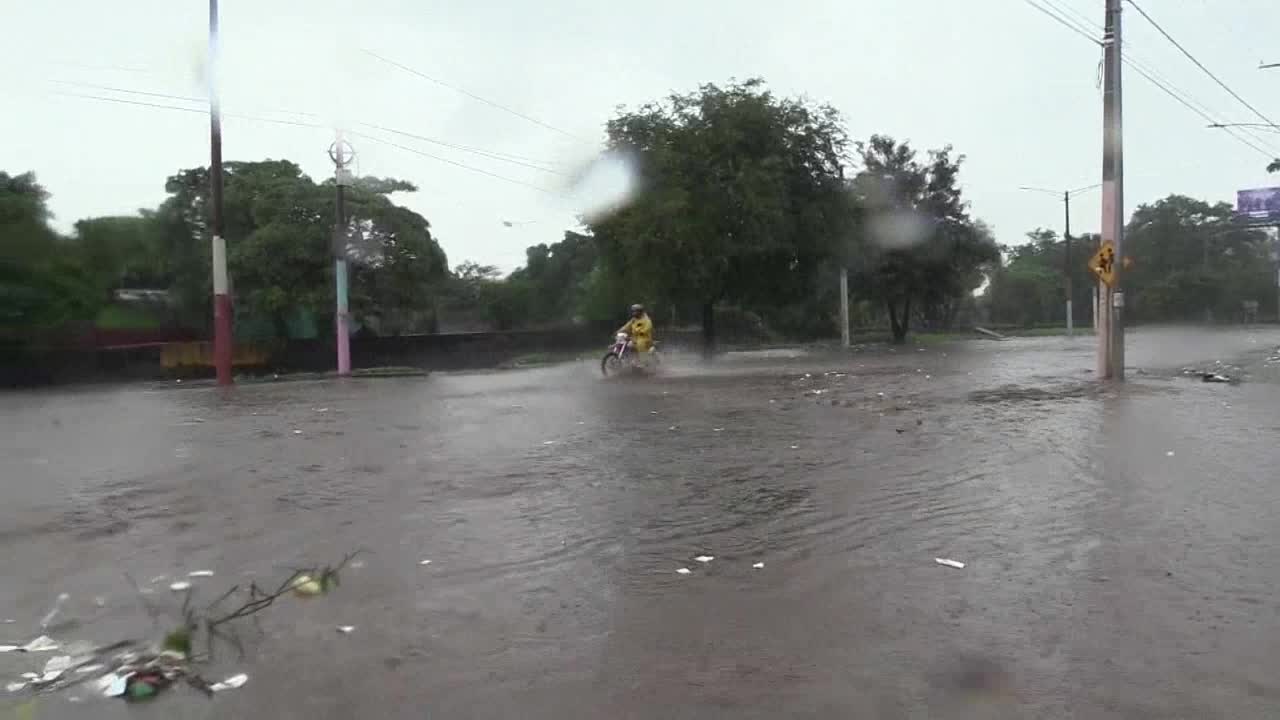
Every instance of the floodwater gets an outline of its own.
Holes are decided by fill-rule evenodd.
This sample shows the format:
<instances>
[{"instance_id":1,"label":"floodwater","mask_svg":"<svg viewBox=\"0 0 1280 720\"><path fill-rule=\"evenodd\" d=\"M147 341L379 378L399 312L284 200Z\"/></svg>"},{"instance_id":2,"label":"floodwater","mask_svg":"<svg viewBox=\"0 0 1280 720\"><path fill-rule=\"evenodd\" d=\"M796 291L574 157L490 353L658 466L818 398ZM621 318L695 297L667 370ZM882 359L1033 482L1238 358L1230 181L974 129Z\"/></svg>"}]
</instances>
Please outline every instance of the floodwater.
<instances>
[{"instance_id":1,"label":"floodwater","mask_svg":"<svg viewBox=\"0 0 1280 720\"><path fill-rule=\"evenodd\" d=\"M1277 432L1280 428L1280 366L1265 362L1280 342L1275 328L1210 332L1170 329L1130 334L1130 383L1114 388L1094 383L1092 338L981 341L835 354L732 354L708 369L673 358L657 378L601 381L592 362L513 372L244 385L228 394L187 384L53 390L0 396L0 623L0 642L29 640L58 593L68 593L60 639L103 643L157 633L129 582L208 568L217 575L193 581L205 601L238 582L281 580L295 567L333 562L355 548L368 551L325 599L280 601L244 628L245 655L220 650L210 678L247 671L249 684L207 700L183 687L144 707L91 697L85 688L36 699L23 718L864 718L1267 718L1280 714L1280 540ZM1204 383L1179 371L1218 360L1241 365L1239 385ZM46 656L0 655L4 681L42 665ZM0 696L0 719L13 714L24 695ZM159 580L152 601L178 601Z\"/></svg>"}]
</instances>

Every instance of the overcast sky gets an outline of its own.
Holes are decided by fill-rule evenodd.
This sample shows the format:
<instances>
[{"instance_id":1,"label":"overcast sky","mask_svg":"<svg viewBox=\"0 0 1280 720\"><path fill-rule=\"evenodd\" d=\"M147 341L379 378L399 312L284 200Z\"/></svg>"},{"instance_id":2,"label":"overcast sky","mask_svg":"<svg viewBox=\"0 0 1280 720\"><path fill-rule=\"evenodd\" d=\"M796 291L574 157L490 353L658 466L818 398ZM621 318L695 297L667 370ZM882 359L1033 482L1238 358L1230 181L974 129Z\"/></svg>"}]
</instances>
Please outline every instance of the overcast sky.
<instances>
[{"instance_id":1,"label":"overcast sky","mask_svg":"<svg viewBox=\"0 0 1280 720\"><path fill-rule=\"evenodd\" d=\"M555 241L576 222L574 202L527 185L556 189L559 175L368 128L365 123L562 167L591 155L617 105L635 105L707 82L761 76L780 94L802 94L840 108L855 139L885 132L923 149L949 144L968 157L961 178L974 214L990 223L1003 243L1017 243L1038 224L1060 229L1063 210L1055 198L1018 191L1020 184L1069 189L1100 181L1099 48L1019 0L658 0L626 4L586 0L492 1L372 0L222 0L222 78L226 160L291 159L317 180L333 172L326 154L335 124L516 181L504 180L354 135L361 174L399 177L419 184L420 192L397 198L427 217L453 265L469 258L511 270L523 262L526 245ZM85 216L129 213L162 201L166 176L208 162L207 115L68 96L78 94L200 109L200 103L105 90L94 86L196 98L204 97L207 9L205 0L0 0L0 25L6 28L6 101L0 111L0 170L35 171L50 193L60 229ZM1132 71L1125 70L1126 209L1174 192L1232 202L1236 189L1280 183L1265 172L1266 157L1216 129ZM1272 119L1280 119L1280 70L1257 70L1260 61L1280 62L1280 3L1273 0L1141 0L1144 9L1240 95ZM1125 33L1129 53L1224 121L1261 121L1189 62L1126 4ZM376 60L367 49L556 128L552 130ZM1094 191L1073 202L1073 231L1097 231L1101 206ZM1103 0L1049 0L1100 26ZM1280 151L1280 134L1260 132L1254 143ZM262 117L323 126L307 127L263 122Z\"/></svg>"}]
</instances>

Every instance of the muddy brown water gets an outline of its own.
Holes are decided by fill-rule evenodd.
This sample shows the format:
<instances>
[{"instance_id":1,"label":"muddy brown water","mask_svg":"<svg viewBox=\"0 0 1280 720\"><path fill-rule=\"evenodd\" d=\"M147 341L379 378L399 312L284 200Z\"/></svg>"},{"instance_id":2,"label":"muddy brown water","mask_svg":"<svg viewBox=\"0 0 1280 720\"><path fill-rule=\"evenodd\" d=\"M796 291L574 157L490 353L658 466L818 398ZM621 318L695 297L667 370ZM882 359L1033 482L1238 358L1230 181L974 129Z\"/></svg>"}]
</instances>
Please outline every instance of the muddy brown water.
<instances>
[{"instance_id":1,"label":"muddy brown water","mask_svg":"<svg viewBox=\"0 0 1280 720\"><path fill-rule=\"evenodd\" d=\"M144 707L90 697L88 690L38 698L23 717L40 718L1070 718L1264 718L1280 714L1280 682L1272 671L1280 649L1280 483L1274 470L1280 421L1280 370L1266 363L1280 331L1150 330L1130 337L1131 382L1118 389L1092 382L1093 339L1040 338L831 354L737 353L708 368L673 357L658 378L603 382L593 362L514 372L353 381L245 385L226 395L213 388L155 384L0 395L0 621L0 642L29 639L58 593L70 593L58 639L107 642L154 632L127 581L210 568L217 576L197 580L199 597L364 548L370 551L329 598L281 603L245 633L246 657L221 651L210 676L247 671L249 684L208 701L181 688ZM1248 379L1239 385L1206 384L1179 371L1217 360L1238 364ZM5 682L47 658L0 654ZM0 718L15 714L24 696L0 697ZM938 557L966 562L964 570L937 565ZM152 598L172 600L162 580Z\"/></svg>"}]
</instances>

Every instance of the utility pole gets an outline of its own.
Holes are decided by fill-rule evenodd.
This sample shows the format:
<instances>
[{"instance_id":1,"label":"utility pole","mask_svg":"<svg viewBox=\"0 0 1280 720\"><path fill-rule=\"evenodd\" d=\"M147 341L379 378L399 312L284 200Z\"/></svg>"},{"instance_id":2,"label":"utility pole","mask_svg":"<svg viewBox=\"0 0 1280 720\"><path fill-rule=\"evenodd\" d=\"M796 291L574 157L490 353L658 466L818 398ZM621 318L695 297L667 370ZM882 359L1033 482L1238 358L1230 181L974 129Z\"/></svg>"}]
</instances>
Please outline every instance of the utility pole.
<instances>
[{"instance_id":1,"label":"utility pole","mask_svg":"<svg viewBox=\"0 0 1280 720\"><path fill-rule=\"evenodd\" d=\"M1065 251L1064 266L1066 327L1069 337L1074 334L1073 308L1072 253L1072 241L1070 227L1070 199L1075 195L1098 188L1102 184L1095 184L1070 190L1059 191L1021 185L1020 190L1040 192L1056 196L1060 194L1064 205L1064 234ZM1095 326L1096 330L1096 302L1095 304Z\"/></svg>"},{"instance_id":2,"label":"utility pole","mask_svg":"<svg viewBox=\"0 0 1280 720\"><path fill-rule=\"evenodd\" d=\"M218 0L209 0L209 25L208 68L211 129L210 140L211 163L210 170L212 217L212 257L214 328L214 361L218 386L228 386L233 383L232 372L232 307L229 295L223 211L223 177L221 120L217 68L219 51Z\"/></svg>"},{"instance_id":3,"label":"utility pole","mask_svg":"<svg viewBox=\"0 0 1280 720\"><path fill-rule=\"evenodd\" d=\"M1120 381L1124 380L1123 271L1123 178L1121 56L1122 39L1121 0L1106 0L1106 14L1104 28L1104 86L1103 91L1104 123L1101 236L1103 245L1111 242L1114 247L1111 283L1099 283L1100 301L1097 368L1099 378Z\"/></svg>"},{"instance_id":4,"label":"utility pole","mask_svg":"<svg viewBox=\"0 0 1280 720\"><path fill-rule=\"evenodd\" d=\"M840 268L839 282L840 290L840 320L842 347L847 350L851 346L849 307L848 302L848 270L846 266L842 264Z\"/></svg>"},{"instance_id":5,"label":"utility pole","mask_svg":"<svg viewBox=\"0 0 1280 720\"><path fill-rule=\"evenodd\" d=\"M337 356L337 370L339 376L349 376L351 372L348 285L348 226L345 210L344 188L352 183L352 175L346 167L354 157L354 149L340 136L330 147L329 154L335 166L336 205L333 247L335 266L335 290L336 302L335 325Z\"/></svg>"}]
</instances>

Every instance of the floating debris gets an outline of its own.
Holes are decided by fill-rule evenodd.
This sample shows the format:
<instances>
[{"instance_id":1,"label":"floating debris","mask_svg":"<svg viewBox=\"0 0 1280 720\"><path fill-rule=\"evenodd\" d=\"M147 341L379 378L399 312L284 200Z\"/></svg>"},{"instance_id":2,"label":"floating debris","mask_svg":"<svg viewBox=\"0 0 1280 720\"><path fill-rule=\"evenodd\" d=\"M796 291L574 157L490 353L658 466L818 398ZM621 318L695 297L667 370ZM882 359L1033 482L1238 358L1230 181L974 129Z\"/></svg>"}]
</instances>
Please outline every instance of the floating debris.
<instances>
[{"instance_id":1,"label":"floating debris","mask_svg":"<svg viewBox=\"0 0 1280 720\"><path fill-rule=\"evenodd\" d=\"M691 570L685 567L681 567L676 570L677 573L681 575L687 575L691 574Z\"/></svg>"},{"instance_id":2,"label":"floating debris","mask_svg":"<svg viewBox=\"0 0 1280 720\"><path fill-rule=\"evenodd\" d=\"M191 588L192 584L186 581L177 581L169 585L170 591L179 592L185 591Z\"/></svg>"},{"instance_id":3,"label":"floating debris","mask_svg":"<svg viewBox=\"0 0 1280 720\"><path fill-rule=\"evenodd\" d=\"M713 432L723 432L724 428L718 427L717 428L713 428Z\"/></svg>"},{"instance_id":4,"label":"floating debris","mask_svg":"<svg viewBox=\"0 0 1280 720\"><path fill-rule=\"evenodd\" d=\"M548 440L541 443L545 446L555 445L557 441L553 440Z\"/></svg>"},{"instance_id":5,"label":"floating debris","mask_svg":"<svg viewBox=\"0 0 1280 720\"><path fill-rule=\"evenodd\" d=\"M419 562L419 565L424 566L432 564L433 561L429 559L424 559Z\"/></svg>"},{"instance_id":6,"label":"floating debris","mask_svg":"<svg viewBox=\"0 0 1280 720\"><path fill-rule=\"evenodd\" d=\"M49 611L42 619L40 623L41 628L46 628L60 612L63 604L70 598L69 593L60 593L57 597L53 606Z\"/></svg>"},{"instance_id":7,"label":"floating debris","mask_svg":"<svg viewBox=\"0 0 1280 720\"><path fill-rule=\"evenodd\" d=\"M355 630L355 626L343 625L336 628L337 632L344 634L350 634Z\"/></svg>"},{"instance_id":8,"label":"floating debris","mask_svg":"<svg viewBox=\"0 0 1280 720\"><path fill-rule=\"evenodd\" d=\"M714 556L705 555L701 555L694 558L696 562L704 563L708 563L714 560Z\"/></svg>"},{"instance_id":9,"label":"floating debris","mask_svg":"<svg viewBox=\"0 0 1280 720\"><path fill-rule=\"evenodd\" d=\"M315 412L322 413L328 412L329 408L325 407L320 407L322 408L317 408L316 407Z\"/></svg>"},{"instance_id":10,"label":"floating debris","mask_svg":"<svg viewBox=\"0 0 1280 720\"><path fill-rule=\"evenodd\" d=\"M203 577L212 577L216 574L211 570L198 570L196 571L192 571L188 573L188 577L196 578Z\"/></svg>"},{"instance_id":11,"label":"floating debris","mask_svg":"<svg viewBox=\"0 0 1280 720\"><path fill-rule=\"evenodd\" d=\"M303 435L302 430L298 429L296 429L292 431L294 435Z\"/></svg>"},{"instance_id":12,"label":"floating debris","mask_svg":"<svg viewBox=\"0 0 1280 720\"><path fill-rule=\"evenodd\" d=\"M6 653L15 651L21 649L21 646L13 645L0 645L0 653Z\"/></svg>"},{"instance_id":13,"label":"floating debris","mask_svg":"<svg viewBox=\"0 0 1280 720\"><path fill-rule=\"evenodd\" d=\"M753 569L763 569L765 566L764 562L757 562L752 565Z\"/></svg>"},{"instance_id":14,"label":"floating debris","mask_svg":"<svg viewBox=\"0 0 1280 720\"><path fill-rule=\"evenodd\" d=\"M27 683L25 682L15 682L17 681L6 684L6 691L10 693L15 693L20 691L26 687Z\"/></svg>"},{"instance_id":15,"label":"floating debris","mask_svg":"<svg viewBox=\"0 0 1280 720\"><path fill-rule=\"evenodd\" d=\"M248 680L247 674L241 673L227 678L221 682L210 685L210 690L214 692L219 692L227 690L240 688L246 684Z\"/></svg>"},{"instance_id":16,"label":"floating debris","mask_svg":"<svg viewBox=\"0 0 1280 720\"><path fill-rule=\"evenodd\" d=\"M793 445L790 445L790 449L795 450L799 449L799 446L795 444L791 444Z\"/></svg>"},{"instance_id":17,"label":"floating debris","mask_svg":"<svg viewBox=\"0 0 1280 720\"><path fill-rule=\"evenodd\" d=\"M348 566L354 569L358 569L362 568L366 565L363 560L357 560L352 561Z\"/></svg>"},{"instance_id":18,"label":"floating debris","mask_svg":"<svg viewBox=\"0 0 1280 720\"><path fill-rule=\"evenodd\" d=\"M1206 372L1201 375L1203 382L1212 383L1232 383L1233 379L1225 375L1216 373Z\"/></svg>"},{"instance_id":19,"label":"floating debris","mask_svg":"<svg viewBox=\"0 0 1280 720\"><path fill-rule=\"evenodd\" d=\"M935 563L942 565L958 569L965 569L965 563L950 559L942 558L935 558Z\"/></svg>"},{"instance_id":20,"label":"floating debris","mask_svg":"<svg viewBox=\"0 0 1280 720\"><path fill-rule=\"evenodd\" d=\"M92 674L101 671L105 666L101 664L90 664L76 668L75 671L78 674Z\"/></svg>"},{"instance_id":21,"label":"floating debris","mask_svg":"<svg viewBox=\"0 0 1280 720\"><path fill-rule=\"evenodd\" d=\"M320 582L306 574L301 574L296 577L292 585L293 592L300 597L311 597L319 595L323 593L324 589Z\"/></svg>"},{"instance_id":22,"label":"floating debris","mask_svg":"<svg viewBox=\"0 0 1280 720\"><path fill-rule=\"evenodd\" d=\"M41 635L28 643L21 648L22 651L30 653L56 651L60 646L58 643L48 636Z\"/></svg>"},{"instance_id":23,"label":"floating debris","mask_svg":"<svg viewBox=\"0 0 1280 720\"><path fill-rule=\"evenodd\" d=\"M1171 450L1166 452L1166 456L1169 457L1173 457L1175 456L1175 452Z\"/></svg>"},{"instance_id":24,"label":"floating debris","mask_svg":"<svg viewBox=\"0 0 1280 720\"><path fill-rule=\"evenodd\" d=\"M669 431L675 431L679 428L678 427L674 425L669 427Z\"/></svg>"}]
</instances>

